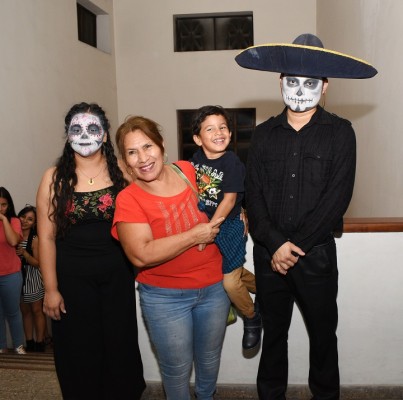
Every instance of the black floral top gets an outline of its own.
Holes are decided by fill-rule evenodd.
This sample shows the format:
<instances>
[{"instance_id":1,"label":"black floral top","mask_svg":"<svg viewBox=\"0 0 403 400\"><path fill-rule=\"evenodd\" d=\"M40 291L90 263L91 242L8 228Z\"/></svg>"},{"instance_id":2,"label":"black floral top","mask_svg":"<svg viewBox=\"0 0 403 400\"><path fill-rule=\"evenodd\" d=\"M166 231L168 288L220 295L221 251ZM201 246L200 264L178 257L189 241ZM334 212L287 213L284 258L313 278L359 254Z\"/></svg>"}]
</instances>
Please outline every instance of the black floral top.
<instances>
[{"instance_id":1,"label":"black floral top","mask_svg":"<svg viewBox=\"0 0 403 400\"><path fill-rule=\"evenodd\" d=\"M56 267L59 275L84 276L93 276L93 274L108 273L115 271L120 265L130 266L129 262L125 256L119 242L112 237L111 230L115 208L115 200L119 190L115 186L91 192L75 192L71 203L66 212L66 216L71 221L71 225L63 237L58 237L56 241Z\"/></svg>"},{"instance_id":2,"label":"black floral top","mask_svg":"<svg viewBox=\"0 0 403 400\"><path fill-rule=\"evenodd\" d=\"M70 220L73 225L79 223L80 221L99 220L112 221L115 207L115 200L117 193L116 189L112 186L107 188L91 192L75 192L73 196L73 200L65 214Z\"/></svg>"}]
</instances>

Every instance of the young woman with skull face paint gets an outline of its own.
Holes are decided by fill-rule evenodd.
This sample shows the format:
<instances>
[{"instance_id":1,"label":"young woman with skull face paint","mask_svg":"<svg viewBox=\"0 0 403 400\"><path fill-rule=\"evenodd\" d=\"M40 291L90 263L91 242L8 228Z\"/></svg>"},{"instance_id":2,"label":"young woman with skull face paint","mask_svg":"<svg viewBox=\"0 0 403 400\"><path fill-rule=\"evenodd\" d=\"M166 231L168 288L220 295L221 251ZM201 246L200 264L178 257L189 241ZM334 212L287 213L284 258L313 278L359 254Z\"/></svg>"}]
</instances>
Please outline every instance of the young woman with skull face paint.
<instances>
[{"instance_id":1,"label":"young woman with skull face paint","mask_svg":"<svg viewBox=\"0 0 403 400\"><path fill-rule=\"evenodd\" d=\"M52 325L56 370L64 398L85 399L139 399L145 387L142 364L137 339L137 327L134 284L134 271L124 254L118 242L111 237L110 231L114 213L116 196L127 184L114 152L109 133L109 122L102 108L96 104L79 103L73 106L65 117L66 140L62 156L58 160L55 167L49 169L45 172L38 190L37 200L39 255L45 290L44 311L52 320ZM123 346L124 350L115 349L117 345Z\"/></svg>"}]
</instances>

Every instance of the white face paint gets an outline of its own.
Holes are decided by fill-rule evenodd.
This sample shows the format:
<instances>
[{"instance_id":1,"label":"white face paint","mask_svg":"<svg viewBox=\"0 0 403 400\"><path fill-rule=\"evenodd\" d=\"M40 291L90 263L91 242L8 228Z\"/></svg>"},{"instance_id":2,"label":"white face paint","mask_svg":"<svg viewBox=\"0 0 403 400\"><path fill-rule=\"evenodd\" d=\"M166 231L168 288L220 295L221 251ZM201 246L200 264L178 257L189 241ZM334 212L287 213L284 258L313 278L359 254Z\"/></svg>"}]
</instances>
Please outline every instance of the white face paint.
<instances>
[{"instance_id":1,"label":"white face paint","mask_svg":"<svg viewBox=\"0 0 403 400\"><path fill-rule=\"evenodd\" d=\"M304 77L284 76L282 79L282 94L284 102L292 111L299 112L307 111L317 106L320 100L323 86L323 79Z\"/></svg>"},{"instance_id":2,"label":"white face paint","mask_svg":"<svg viewBox=\"0 0 403 400\"><path fill-rule=\"evenodd\" d=\"M73 150L84 157L91 155L98 151L102 145L105 133L100 120L99 117L89 113L78 113L72 119L68 131L68 140Z\"/></svg>"}]
</instances>

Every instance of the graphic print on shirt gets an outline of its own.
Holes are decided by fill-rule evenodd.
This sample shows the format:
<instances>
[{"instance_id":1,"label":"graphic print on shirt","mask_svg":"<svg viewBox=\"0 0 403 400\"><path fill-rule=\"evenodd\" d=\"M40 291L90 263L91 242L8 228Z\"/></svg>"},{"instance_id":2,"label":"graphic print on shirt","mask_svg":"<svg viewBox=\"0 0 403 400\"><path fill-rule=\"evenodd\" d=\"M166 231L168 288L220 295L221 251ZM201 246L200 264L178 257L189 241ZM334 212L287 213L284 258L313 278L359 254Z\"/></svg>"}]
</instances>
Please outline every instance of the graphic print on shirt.
<instances>
[{"instance_id":1,"label":"graphic print on shirt","mask_svg":"<svg viewBox=\"0 0 403 400\"><path fill-rule=\"evenodd\" d=\"M162 201L156 202L157 206L160 211L164 221L165 233L167 237L187 231L200 222L198 215L197 203L190 191L189 195L182 201L178 204L172 202L169 204Z\"/></svg>"},{"instance_id":2,"label":"graphic print on shirt","mask_svg":"<svg viewBox=\"0 0 403 400\"><path fill-rule=\"evenodd\" d=\"M199 200L207 207L217 208L222 198L223 194L221 189L220 189L224 175L223 172L209 166L202 164L194 164L196 172L196 176L198 188Z\"/></svg>"}]
</instances>

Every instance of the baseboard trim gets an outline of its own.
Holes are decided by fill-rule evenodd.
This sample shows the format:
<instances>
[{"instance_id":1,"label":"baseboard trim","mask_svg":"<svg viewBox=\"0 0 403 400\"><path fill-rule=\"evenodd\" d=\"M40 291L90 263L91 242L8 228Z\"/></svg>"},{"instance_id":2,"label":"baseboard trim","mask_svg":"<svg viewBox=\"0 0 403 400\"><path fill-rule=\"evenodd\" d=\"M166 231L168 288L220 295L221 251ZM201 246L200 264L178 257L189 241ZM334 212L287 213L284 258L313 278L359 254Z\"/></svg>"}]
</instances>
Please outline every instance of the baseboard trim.
<instances>
[{"instance_id":1,"label":"baseboard trim","mask_svg":"<svg viewBox=\"0 0 403 400\"><path fill-rule=\"evenodd\" d=\"M341 390L341 400L403 400L403 385L342 385ZM223 384L217 385L217 395L214 397L218 400L223 399L237 399L254 400L258 399L255 385ZM286 397L290 400L308 400L312 397L307 385L289 385ZM147 399L164 399L164 393L160 382L147 382L147 388L142 398Z\"/></svg>"}]
</instances>

